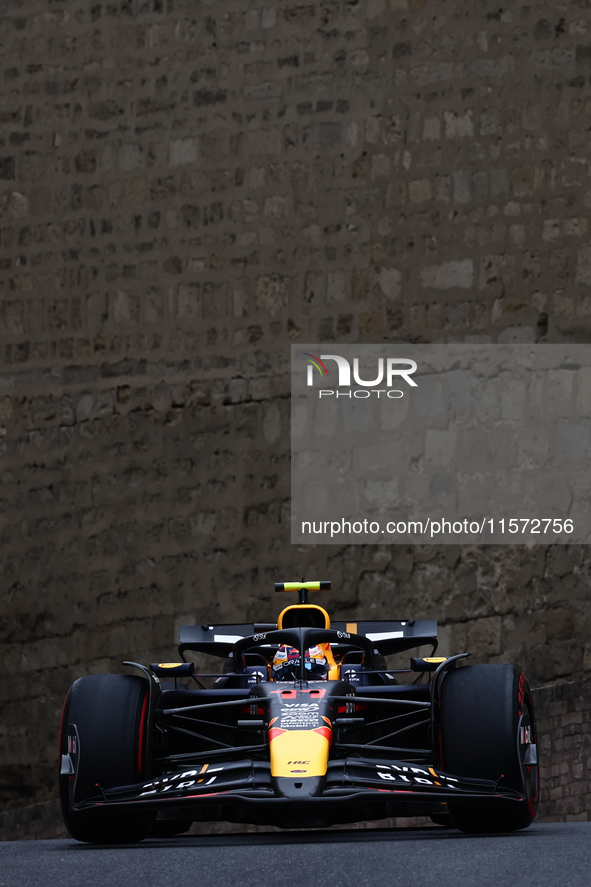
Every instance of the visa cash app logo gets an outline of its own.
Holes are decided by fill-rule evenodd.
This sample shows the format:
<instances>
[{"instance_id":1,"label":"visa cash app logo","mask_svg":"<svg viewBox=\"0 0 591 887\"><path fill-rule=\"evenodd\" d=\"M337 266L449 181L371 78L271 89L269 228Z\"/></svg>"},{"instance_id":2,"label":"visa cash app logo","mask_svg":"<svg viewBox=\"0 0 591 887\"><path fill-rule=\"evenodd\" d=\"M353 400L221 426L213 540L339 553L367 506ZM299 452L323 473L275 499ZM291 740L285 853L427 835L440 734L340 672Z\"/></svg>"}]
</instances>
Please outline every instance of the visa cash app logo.
<instances>
[{"instance_id":1,"label":"visa cash app logo","mask_svg":"<svg viewBox=\"0 0 591 887\"><path fill-rule=\"evenodd\" d=\"M315 381L336 386L331 388L319 388L318 393L319 398L335 396L340 397L354 397L359 399L384 396L394 399L403 397L407 386L418 387L412 376L417 371L417 364L414 360L405 358L378 358L375 378L362 378L358 358L354 358L352 368L350 361L340 355L330 354L322 354L318 356L303 352L302 357L307 363L307 387L315 387ZM394 386L403 384L403 389ZM359 386L353 389L352 384Z\"/></svg>"}]
</instances>

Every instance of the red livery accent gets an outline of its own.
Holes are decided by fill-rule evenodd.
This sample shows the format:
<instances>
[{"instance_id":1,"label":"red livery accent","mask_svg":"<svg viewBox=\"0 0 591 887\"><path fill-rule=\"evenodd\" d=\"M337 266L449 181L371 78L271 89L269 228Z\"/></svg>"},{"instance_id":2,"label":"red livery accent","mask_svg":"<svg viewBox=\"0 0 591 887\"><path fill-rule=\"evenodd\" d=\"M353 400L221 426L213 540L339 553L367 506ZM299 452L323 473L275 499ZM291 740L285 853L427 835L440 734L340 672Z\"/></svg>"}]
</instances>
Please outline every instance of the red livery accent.
<instances>
[{"instance_id":1,"label":"red livery accent","mask_svg":"<svg viewBox=\"0 0 591 887\"><path fill-rule=\"evenodd\" d=\"M332 729L328 727L324 726L325 727L321 727L315 728L313 732L321 735L331 743L332 741Z\"/></svg>"},{"instance_id":2,"label":"red livery accent","mask_svg":"<svg viewBox=\"0 0 591 887\"><path fill-rule=\"evenodd\" d=\"M268 730L269 741L272 741L282 735L288 731L278 728L274 727Z\"/></svg>"},{"instance_id":3,"label":"red livery accent","mask_svg":"<svg viewBox=\"0 0 591 887\"><path fill-rule=\"evenodd\" d=\"M138 745L138 773L141 778L143 771L143 758L144 740L146 720L146 715L149 698L149 694L146 693L143 704L140 719L140 725Z\"/></svg>"}]
</instances>

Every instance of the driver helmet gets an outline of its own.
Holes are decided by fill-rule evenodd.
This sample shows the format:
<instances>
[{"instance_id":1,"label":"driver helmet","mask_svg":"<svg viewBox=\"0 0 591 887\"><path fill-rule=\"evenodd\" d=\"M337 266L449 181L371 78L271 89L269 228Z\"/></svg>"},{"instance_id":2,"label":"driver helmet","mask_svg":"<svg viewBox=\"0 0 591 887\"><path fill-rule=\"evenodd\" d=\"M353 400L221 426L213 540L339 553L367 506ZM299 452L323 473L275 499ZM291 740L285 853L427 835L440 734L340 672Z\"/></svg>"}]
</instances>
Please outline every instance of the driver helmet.
<instances>
[{"instance_id":1,"label":"driver helmet","mask_svg":"<svg viewBox=\"0 0 591 887\"><path fill-rule=\"evenodd\" d=\"M281 645L274 655L272 669L276 680L295 680L299 677L300 654L296 648L288 645ZM316 645L306 650L304 655L306 676L316 680L325 680L329 669L328 662L320 647Z\"/></svg>"}]
</instances>

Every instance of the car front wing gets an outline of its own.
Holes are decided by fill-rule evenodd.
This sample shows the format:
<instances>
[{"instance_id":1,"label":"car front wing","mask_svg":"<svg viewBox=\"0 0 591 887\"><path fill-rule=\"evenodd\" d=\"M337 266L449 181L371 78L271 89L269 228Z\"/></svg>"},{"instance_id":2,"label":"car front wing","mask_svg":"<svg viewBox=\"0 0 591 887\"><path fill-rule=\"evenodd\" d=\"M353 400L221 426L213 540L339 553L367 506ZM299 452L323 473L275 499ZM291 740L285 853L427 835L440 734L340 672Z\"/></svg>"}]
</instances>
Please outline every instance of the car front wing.
<instances>
[{"instance_id":1,"label":"car front wing","mask_svg":"<svg viewBox=\"0 0 591 887\"><path fill-rule=\"evenodd\" d=\"M297 773L293 778L295 792L286 797L278 790L268 762L252 760L201 763L134 785L105 788L97 785L97 794L87 798L77 798L74 766L71 806L74 811L100 806L135 807L200 806L210 804L255 804L262 801L280 805L297 803L300 799L307 804L320 804L328 802L360 802L390 800L403 803L426 802L438 803L451 801L474 802L505 800L523 802L526 794L503 786L500 782L451 775L431 766L400 761L358 756L329 761L327 773L320 790L312 796L306 794L304 777L298 784ZM303 790L298 798L298 786Z\"/></svg>"}]
</instances>

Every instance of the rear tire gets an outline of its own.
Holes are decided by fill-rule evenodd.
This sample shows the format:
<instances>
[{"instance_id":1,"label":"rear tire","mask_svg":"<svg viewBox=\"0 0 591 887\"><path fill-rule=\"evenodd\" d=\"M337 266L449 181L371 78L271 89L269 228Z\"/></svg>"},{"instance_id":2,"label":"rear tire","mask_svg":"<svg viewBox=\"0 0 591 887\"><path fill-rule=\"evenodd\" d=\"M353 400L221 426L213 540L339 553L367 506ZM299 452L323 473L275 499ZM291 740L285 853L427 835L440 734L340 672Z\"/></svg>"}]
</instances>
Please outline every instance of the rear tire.
<instances>
[{"instance_id":1,"label":"rear tire","mask_svg":"<svg viewBox=\"0 0 591 887\"><path fill-rule=\"evenodd\" d=\"M76 792L77 800L83 800L97 795L97 783L102 789L122 785L129 785L140 781L146 774L145 746L147 733L147 705L148 689L146 681L139 677L127 675L93 675L78 679L71 687L65 700L60 741L60 756L67 753L67 724L76 724L80 745ZM145 811L98 808L73 812L70 808L70 782L74 777L59 775L61 805L64 821L70 835L78 841L97 844L116 843L137 843L149 834L156 820L157 811Z\"/></svg>"},{"instance_id":2,"label":"rear tire","mask_svg":"<svg viewBox=\"0 0 591 887\"><path fill-rule=\"evenodd\" d=\"M442 768L451 775L500 780L500 785L520 791L524 790L519 760L523 761L530 744L537 744L534 710L530 690L524 673L512 665L490 664L464 667L445 675L441 689L441 732ZM510 800L475 804L448 803L453 825L465 832L506 832L527 828L535 818L539 800L539 765L523 765L527 800L520 802ZM518 740L518 728L523 714L522 726L529 728L529 743Z\"/></svg>"}]
</instances>

